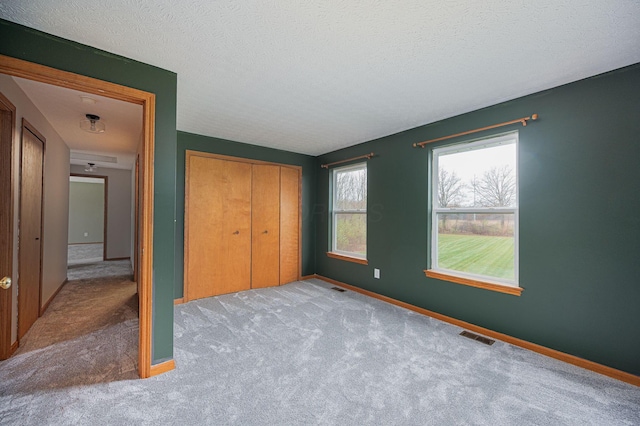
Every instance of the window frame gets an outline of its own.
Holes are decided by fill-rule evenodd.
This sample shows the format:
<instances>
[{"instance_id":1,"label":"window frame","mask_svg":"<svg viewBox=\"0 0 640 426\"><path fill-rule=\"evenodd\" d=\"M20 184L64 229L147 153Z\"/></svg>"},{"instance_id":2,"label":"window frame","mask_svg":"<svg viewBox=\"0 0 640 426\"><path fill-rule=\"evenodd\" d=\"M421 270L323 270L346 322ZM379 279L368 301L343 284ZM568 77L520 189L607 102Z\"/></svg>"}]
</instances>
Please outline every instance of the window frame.
<instances>
[{"instance_id":1,"label":"window frame","mask_svg":"<svg viewBox=\"0 0 640 426\"><path fill-rule=\"evenodd\" d=\"M365 161L339 167L331 168L331 182L330 209L331 213L330 234L330 251L326 254L330 257L349 261L353 261L357 263L367 264L368 244L368 238L365 247L365 255L341 250L337 250L337 214L361 214L365 215L365 222L367 222L368 202L368 173L367 162ZM367 205L365 209L336 209L337 185L337 175L341 172L356 170L365 170L366 180L366 193ZM368 231L368 223L365 229L365 238L367 237Z\"/></svg>"},{"instance_id":2,"label":"window frame","mask_svg":"<svg viewBox=\"0 0 640 426\"><path fill-rule=\"evenodd\" d=\"M434 147L431 151L431 162L430 209L430 244L431 252L429 269L424 272L429 277L442 279L462 284L519 295L521 291L519 277L519 142L519 131L514 131L506 133ZM514 225L514 279L511 280L443 268L438 266L438 215L447 213L454 214L513 214ZM439 155L478 150L513 143L515 147L515 205L511 207L440 207L438 197L439 171Z\"/></svg>"}]
</instances>

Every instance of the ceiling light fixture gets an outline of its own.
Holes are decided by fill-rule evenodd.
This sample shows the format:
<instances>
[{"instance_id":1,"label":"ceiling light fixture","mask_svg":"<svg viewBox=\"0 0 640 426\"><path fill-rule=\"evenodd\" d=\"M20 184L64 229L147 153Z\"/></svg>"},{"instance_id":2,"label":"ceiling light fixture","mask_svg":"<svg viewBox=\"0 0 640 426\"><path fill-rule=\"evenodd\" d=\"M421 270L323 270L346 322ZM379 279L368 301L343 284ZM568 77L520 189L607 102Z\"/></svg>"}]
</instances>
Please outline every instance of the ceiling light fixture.
<instances>
[{"instance_id":1,"label":"ceiling light fixture","mask_svg":"<svg viewBox=\"0 0 640 426\"><path fill-rule=\"evenodd\" d=\"M100 117L96 115L92 114L86 114L86 119L80 121L80 128L88 132L93 133L101 133L105 132L106 128L105 124L99 121Z\"/></svg>"},{"instance_id":2,"label":"ceiling light fixture","mask_svg":"<svg viewBox=\"0 0 640 426\"><path fill-rule=\"evenodd\" d=\"M83 170L86 172L96 172L98 168L95 164L96 163L88 163L88 166Z\"/></svg>"}]
</instances>

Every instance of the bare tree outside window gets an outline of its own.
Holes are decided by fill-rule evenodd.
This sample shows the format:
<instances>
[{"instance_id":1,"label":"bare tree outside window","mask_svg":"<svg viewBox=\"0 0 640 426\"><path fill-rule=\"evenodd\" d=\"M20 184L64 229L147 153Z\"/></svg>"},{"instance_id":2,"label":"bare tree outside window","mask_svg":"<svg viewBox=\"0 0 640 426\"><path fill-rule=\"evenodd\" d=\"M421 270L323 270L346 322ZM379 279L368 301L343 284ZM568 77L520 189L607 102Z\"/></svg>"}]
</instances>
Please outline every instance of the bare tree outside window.
<instances>
[{"instance_id":1,"label":"bare tree outside window","mask_svg":"<svg viewBox=\"0 0 640 426\"><path fill-rule=\"evenodd\" d=\"M440 207L454 207L459 206L463 198L465 185L455 171L449 171L442 166L439 171L438 194L439 203Z\"/></svg>"},{"instance_id":2,"label":"bare tree outside window","mask_svg":"<svg viewBox=\"0 0 640 426\"><path fill-rule=\"evenodd\" d=\"M486 207L506 207L515 205L516 197L516 182L514 170L510 165L504 165L500 167L493 167L489 170L485 172L482 178L479 182L476 188L479 205Z\"/></svg>"},{"instance_id":3,"label":"bare tree outside window","mask_svg":"<svg viewBox=\"0 0 640 426\"><path fill-rule=\"evenodd\" d=\"M443 167L440 167L438 175L438 198L440 207L456 207L460 205L464 195L465 185L455 171L450 172ZM443 229L447 229L447 225L448 215L441 215Z\"/></svg>"},{"instance_id":4,"label":"bare tree outside window","mask_svg":"<svg viewBox=\"0 0 640 426\"><path fill-rule=\"evenodd\" d=\"M367 181L366 170L362 169L348 171L336 173L336 207L340 209L351 210L366 210L367 194Z\"/></svg>"}]
</instances>

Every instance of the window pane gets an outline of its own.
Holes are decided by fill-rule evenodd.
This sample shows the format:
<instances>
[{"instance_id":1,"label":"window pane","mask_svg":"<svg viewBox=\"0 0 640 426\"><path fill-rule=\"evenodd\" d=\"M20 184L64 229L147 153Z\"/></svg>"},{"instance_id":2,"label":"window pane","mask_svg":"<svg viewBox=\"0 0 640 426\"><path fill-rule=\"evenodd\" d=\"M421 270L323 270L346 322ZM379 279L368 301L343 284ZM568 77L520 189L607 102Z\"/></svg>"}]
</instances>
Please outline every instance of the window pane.
<instances>
[{"instance_id":1,"label":"window pane","mask_svg":"<svg viewBox=\"0 0 640 426\"><path fill-rule=\"evenodd\" d=\"M438 256L437 263L439 268L509 280L515 280L514 265L515 255L514 232L514 214L446 213L439 213L437 217L438 223Z\"/></svg>"},{"instance_id":2,"label":"window pane","mask_svg":"<svg viewBox=\"0 0 640 426\"><path fill-rule=\"evenodd\" d=\"M335 198L335 203L334 208L338 210L366 210L367 206L367 174L366 167L362 168L341 171L339 170L336 171Z\"/></svg>"},{"instance_id":3,"label":"window pane","mask_svg":"<svg viewBox=\"0 0 640 426\"><path fill-rule=\"evenodd\" d=\"M335 214L336 225L335 238L335 249L342 252L352 253L359 256L366 256L366 214Z\"/></svg>"},{"instance_id":4,"label":"window pane","mask_svg":"<svg viewBox=\"0 0 640 426\"><path fill-rule=\"evenodd\" d=\"M440 207L516 207L516 145L514 141L495 146L480 145L463 151L443 152L438 155L438 177L437 200Z\"/></svg>"}]
</instances>

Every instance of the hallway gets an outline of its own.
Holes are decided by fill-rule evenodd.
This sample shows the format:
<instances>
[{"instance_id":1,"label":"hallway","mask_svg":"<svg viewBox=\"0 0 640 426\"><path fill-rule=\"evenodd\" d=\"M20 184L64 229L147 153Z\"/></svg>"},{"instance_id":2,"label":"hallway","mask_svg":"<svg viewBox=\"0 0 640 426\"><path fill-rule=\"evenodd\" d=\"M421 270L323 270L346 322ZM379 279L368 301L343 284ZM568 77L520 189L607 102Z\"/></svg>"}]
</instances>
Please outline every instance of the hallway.
<instances>
[{"instance_id":1,"label":"hallway","mask_svg":"<svg viewBox=\"0 0 640 426\"><path fill-rule=\"evenodd\" d=\"M97 262L92 264L70 265L68 275L70 280L55 298L47 310L20 342L20 346L14 356L0 363L0 394L7 396L13 395L12 403L27 404L34 393L46 389L63 388L94 383L103 383L137 378L138 350L138 300L136 292L136 283L132 282L130 261Z\"/></svg>"}]
</instances>

